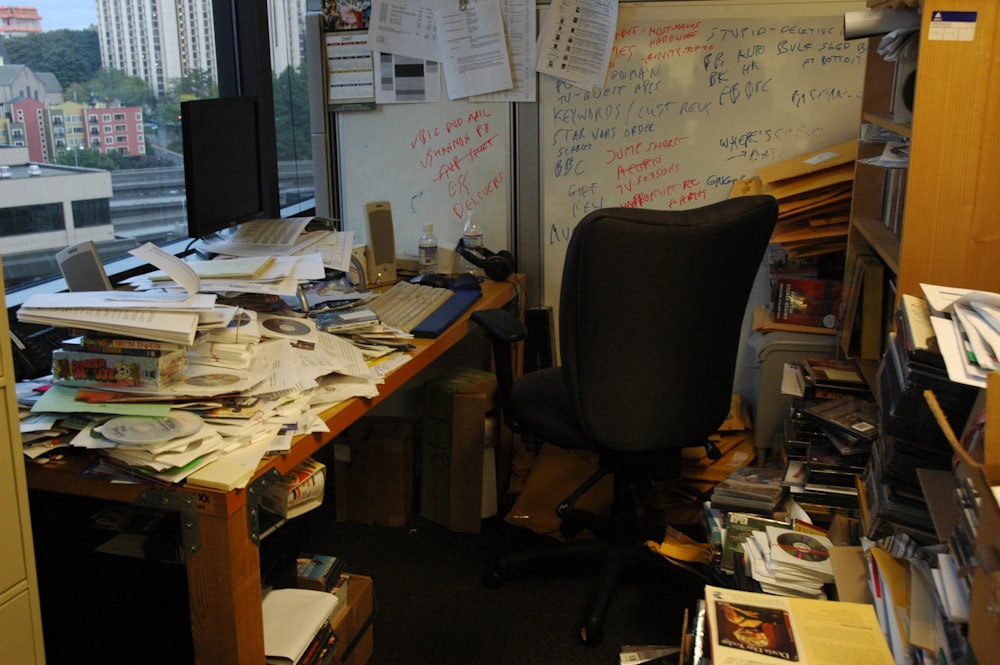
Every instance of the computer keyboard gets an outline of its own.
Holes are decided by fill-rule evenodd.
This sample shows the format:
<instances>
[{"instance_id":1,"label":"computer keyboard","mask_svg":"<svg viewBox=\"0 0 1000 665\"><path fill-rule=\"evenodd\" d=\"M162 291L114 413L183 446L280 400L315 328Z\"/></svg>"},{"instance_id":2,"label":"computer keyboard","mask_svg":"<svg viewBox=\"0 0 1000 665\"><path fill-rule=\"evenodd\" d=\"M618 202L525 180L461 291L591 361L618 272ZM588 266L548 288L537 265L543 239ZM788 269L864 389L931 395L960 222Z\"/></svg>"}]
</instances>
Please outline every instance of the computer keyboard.
<instances>
[{"instance_id":1,"label":"computer keyboard","mask_svg":"<svg viewBox=\"0 0 1000 665\"><path fill-rule=\"evenodd\" d=\"M444 288L438 288L404 281L400 281L371 301L370 306L378 315L382 322L389 326L410 332L454 295L454 291Z\"/></svg>"}]
</instances>

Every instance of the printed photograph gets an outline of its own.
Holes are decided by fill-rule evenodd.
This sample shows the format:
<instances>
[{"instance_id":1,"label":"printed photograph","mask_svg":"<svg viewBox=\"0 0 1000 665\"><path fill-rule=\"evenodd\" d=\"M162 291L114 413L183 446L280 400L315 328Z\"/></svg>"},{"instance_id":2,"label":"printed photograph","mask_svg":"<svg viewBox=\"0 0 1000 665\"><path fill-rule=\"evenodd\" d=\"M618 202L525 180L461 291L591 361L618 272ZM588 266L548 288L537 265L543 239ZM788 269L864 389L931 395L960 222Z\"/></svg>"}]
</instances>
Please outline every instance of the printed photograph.
<instances>
[{"instance_id":1,"label":"printed photograph","mask_svg":"<svg viewBox=\"0 0 1000 665\"><path fill-rule=\"evenodd\" d=\"M368 29L371 11L371 0L325 0L323 5L324 29L328 31L340 31L363 30Z\"/></svg>"}]
</instances>

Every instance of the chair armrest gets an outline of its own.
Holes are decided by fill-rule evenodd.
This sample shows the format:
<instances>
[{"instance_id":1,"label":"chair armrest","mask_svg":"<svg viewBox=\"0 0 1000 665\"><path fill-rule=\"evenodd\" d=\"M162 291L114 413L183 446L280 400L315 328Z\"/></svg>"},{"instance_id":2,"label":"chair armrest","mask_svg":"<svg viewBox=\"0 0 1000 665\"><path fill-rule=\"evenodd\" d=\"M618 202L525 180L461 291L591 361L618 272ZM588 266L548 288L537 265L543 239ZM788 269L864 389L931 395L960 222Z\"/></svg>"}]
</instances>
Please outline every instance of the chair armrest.
<instances>
[{"instance_id":1,"label":"chair armrest","mask_svg":"<svg viewBox=\"0 0 1000 665\"><path fill-rule=\"evenodd\" d=\"M527 335L527 330L523 322L507 310L501 309L492 309L488 310L478 310L472 313L470 317L473 321L483 328L493 343L511 344L523 340Z\"/></svg>"},{"instance_id":2,"label":"chair armrest","mask_svg":"<svg viewBox=\"0 0 1000 665\"><path fill-rule=\"evenodd\" d=\"M492 349L494 369L497 379L499 394L499 406L504 422L515 431L519 431L509 407L511 390L515 374L513 354L514 345L528 336L526 326L518 317L504 309L476 310L469 317L484 330Z\"/></svg>"}]
</instances>

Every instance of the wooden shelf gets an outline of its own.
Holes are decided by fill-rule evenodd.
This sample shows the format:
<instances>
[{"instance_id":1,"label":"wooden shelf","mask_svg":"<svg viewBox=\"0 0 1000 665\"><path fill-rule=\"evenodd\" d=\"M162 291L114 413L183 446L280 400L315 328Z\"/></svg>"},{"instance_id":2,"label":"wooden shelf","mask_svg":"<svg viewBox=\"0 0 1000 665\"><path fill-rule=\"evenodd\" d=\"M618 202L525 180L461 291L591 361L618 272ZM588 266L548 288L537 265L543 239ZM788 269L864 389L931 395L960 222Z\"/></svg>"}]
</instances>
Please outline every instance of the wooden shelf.
<instances>
[{"instance_id":1,"label":"wooden shelf","mask_svg":"<svg viewBox=\"0 0 1000 665\"><path fill-rule=\"evenodd\" d=\"M863 116L863 120L893 132L903 137L908 138L912 137L912 126L910 122L903 123L895 121L891 113L864 112Z\"/></svg>"},{"instance_id":2,"label":"wooden shelf","mask_svg":"<svg viewBox=\"0 0 1000 665\"><path fill-rule=\"evenodd\" d=\"M868 244L886 264L892 273L898 274L900 267L900 238L889 230L880 220L865 218L858 218L853 220L854 229L859 232Z\"/></svg>"}]
</instances>

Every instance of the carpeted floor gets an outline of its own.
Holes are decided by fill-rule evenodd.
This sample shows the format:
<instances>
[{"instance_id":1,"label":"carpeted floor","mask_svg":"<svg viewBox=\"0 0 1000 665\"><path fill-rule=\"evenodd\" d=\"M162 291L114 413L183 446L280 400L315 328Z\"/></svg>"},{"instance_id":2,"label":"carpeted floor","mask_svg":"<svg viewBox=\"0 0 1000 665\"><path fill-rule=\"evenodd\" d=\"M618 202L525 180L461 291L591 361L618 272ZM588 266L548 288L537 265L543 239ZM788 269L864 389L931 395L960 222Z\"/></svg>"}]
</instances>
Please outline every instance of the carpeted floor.
<instances>
[{"instance_id":1,"label":"carpeted floor","mask_svg":"<svg viewBox=\"0 0 1000 665\"><path fill-rule=\"evenodd\" d=\"M580 643L577 625L590 590L591 565L565 566L546 572L510 577L500 589L484 588L480 580L501 548L522 545L537 538L494 519L485 522L483 534L456 533L417 517L406 527L394 528L335 523L321 509L311 514L302 545L308 551L340 555L351 571L375 578L376 619L374 625L375 652L370 665L430 664L443 665L539 665L543 664L612 665L617 663L622 644L678 644L685 608L691 608L702 592L700 581L664 564L655 578L631 578L618 590L612 602L602 644L596 647Z\"/></svg>"},{"instance_id":2,"label":"carpeted floor","mask_svg":"<svg viewBox=\"0 0 1000 665\"><path fill-rule=\"evenodd\" d=\"M532 575L511 577L499 590L482 587L481 580L498 552L539 538L496 519L485 521L482 534L456 533L415 516L407 527L390 528L336 522L331 502L295 520L265 540L261 550L264 580L283 587L294 573L294 555L305 551L338 555L346 561L348 571L373 577L375 585L374 655L369 665L616 665L622 644L678 644L684 611L702 594L701 581L663 563L654 575L628 580L613 599L601 646L581 645L577 625L590 589L591 565L565 566ZM55 665L97 662L104 664L185 665L193 662L184 569L176 564L159 564L93 551L107 536L88 526L89 518L103 503L55 496L34 491L31 498L48 663Z\"/></svg>"}]
</instances>

